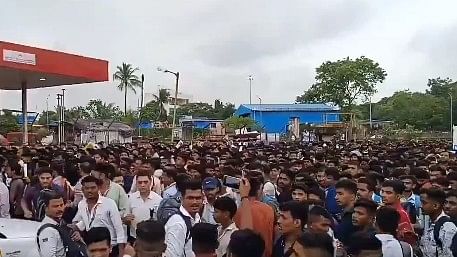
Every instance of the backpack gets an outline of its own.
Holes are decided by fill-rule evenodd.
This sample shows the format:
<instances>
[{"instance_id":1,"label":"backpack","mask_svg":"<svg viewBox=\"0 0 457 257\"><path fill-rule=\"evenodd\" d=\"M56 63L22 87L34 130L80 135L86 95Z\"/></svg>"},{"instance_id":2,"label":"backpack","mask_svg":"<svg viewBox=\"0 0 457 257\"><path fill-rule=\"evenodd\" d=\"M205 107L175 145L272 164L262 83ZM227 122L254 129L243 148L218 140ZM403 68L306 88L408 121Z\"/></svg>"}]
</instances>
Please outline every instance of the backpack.
<instances>
[{"instance_id":1,"label":"backpack","mask_svg":"<svg viewBox=\"0 0 457 257\"><path fill-rule=\"evenodd\" d=\"M401 247L402 255L404 257L410 257L412 254L412 247L407 243L402 241L398 241Z\"/></svg>"},{"instance_id":2,"label":"backpack","mask_svg":"<svg viewBox=\"0 0 457 257\"><path fill-rule=\"evenodd\" d=\"M166 198L161 201L157 210L157 220L164 225L167 223L170 217L176 214L181 216L185 222L186 226L186 234L185 245L189 241L191 237L190 233L192 226L192 225L190 217L184 215L180 210L181 203L180 194L178 193L173 196L169 198Z\"/></svg>"},{"instance_id":3,"label":"backpack","mask_svg":"<svg viewBox=\"0 0 457 257\"><path fill-rule=\"evenodd\" d=\"M443 243L439 237L439 233L441 229L442 226L447 222L454 222L448 216L444 216L440 218L436 221L436 222L433 229L433 236L437 246L437 255L438 253L438 247L442 249L443 247ZM452 242L450 248L454 256L457 256L457 234L455 234L452 239Z\"/></svg>"},{"instance_id":4,"label":"backpack","mask_svg":"<svg viewBox=\"0 0 457 257\"><path fill-rule=\"evenodd\" d=\"M46 207L44 199L46 198L46 194L54 190L48 189L42 189L39 193L37 198L36 203L34 206L34 217L36 221L41 221L44 219L45 215L45 209Z\"/></svg>"},{"instance_id":5,"label":"backpack","mask_svg":"<svg viewBox=\"0 0 457 257\"><path fill-rule=\"evenodd\" d=\"M52 228L56 229L59 233L59 234L64 246L65 256L68 257L88 257L86 247L84 244L73 241L71 238L70 228L60 226L52 224L44 224L38 229L37 236L37 241L38 249L40 249L40 247L39 236L42 231L47 228Z\"/></svg>"}]
</instances>

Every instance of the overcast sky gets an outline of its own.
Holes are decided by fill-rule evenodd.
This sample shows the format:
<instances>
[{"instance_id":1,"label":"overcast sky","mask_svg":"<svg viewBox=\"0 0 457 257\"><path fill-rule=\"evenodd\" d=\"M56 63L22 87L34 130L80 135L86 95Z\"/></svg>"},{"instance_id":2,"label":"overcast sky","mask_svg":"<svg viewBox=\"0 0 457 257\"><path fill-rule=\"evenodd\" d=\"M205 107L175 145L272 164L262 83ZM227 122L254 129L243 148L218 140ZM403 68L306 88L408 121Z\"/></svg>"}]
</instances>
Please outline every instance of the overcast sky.
<instances>
[{"instance_id":1,"label":"overcast sky","mask_svg":"<svg viewBox=\"0 0 457 257\"><path fill-rule=\"evenodd\" d=\"M324 0L286 0L282 1L264 0L171 0L163 1L151 0L137 1L115 0L64 0L15 0L3 2L0 11L0 40L74 53L109 60L110 77L116 66L124 61L140 68L145 75L145 92L157 92L158 86L172 88L175 77L155 71L158 65L181 73L180 91L192 95L194 100L211 102L218 98L237 105L249 102L249 86L248 75L253 74L253 101L258 102L257 96L262 98L263 103L290 103L314 82L315 68L325 61L364 55L377 61L388 73L386 81L380 85L375 100L389 95L400 89L425 90L428 78L440 76L457 79L457 14L457 1L421 0ZM66 99L67 106L84 105L91 99L97 98L123 106L123 94L115 88L116 82L67 86ZM30 111L46 109L45 98L50 95L50 109L56 104L55 96L62 87L29 90L29 107ZM0 91L0 108L20 108L20 92ZM137 105L138 95L129 94L128 105L132 107Z\"/></svg>"}]
</instances>

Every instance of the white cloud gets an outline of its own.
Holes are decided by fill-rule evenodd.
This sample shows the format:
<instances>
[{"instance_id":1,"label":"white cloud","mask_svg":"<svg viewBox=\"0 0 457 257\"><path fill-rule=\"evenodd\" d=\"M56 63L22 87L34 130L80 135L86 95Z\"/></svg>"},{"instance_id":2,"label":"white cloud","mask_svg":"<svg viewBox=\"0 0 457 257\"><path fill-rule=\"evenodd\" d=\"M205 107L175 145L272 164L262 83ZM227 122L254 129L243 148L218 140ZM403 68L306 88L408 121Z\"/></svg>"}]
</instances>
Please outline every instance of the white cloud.
<instances>
[{"instance_id":1,"label":"white cloud","mask_svg":"<svg viewBox=\"0 0 457 257\"><path fill-rule=\"evenodd\" d=\"M262 98L264 103L278 103L293 102L296 95L300 94L314 81L314 69L324 61L365 55L379 62L389 74L384 84L380 86L377 99L402 89L423 90L428 77L440 76L457 78L456 62L454 47L457 40L453 33L457 20L453 12L457 6L455 1L406 0L402 1L336 0L319 1L305 0L273 1L212 0L186 1L171 0L167 1L123 1L119 0L101 1L16 0L5 2L0 10L0 30L1 40L64 51L109 60L111 73L121 62L127 62L139 67L146 77L146 91L155 92L158 85L171 88L174 84L174 77L156 71L156 66L163 66L181 73L181 90L193 95L195 100L211 102L217 98L238 104L249 101L247 76L254 73L253 90L253 100L257 94ZM114 81L89 85L68 86L66 102L70 106L86 104L89 99L97 98L123 106L123 94L116 89ZM52 102L60 88L29 90L29 109L44 110L46 96L51 95ZM20 108L20 93L0 91L0 108ZM128 106L136 106L138 96L129 95Z\"/></svg>"}]
</instances>

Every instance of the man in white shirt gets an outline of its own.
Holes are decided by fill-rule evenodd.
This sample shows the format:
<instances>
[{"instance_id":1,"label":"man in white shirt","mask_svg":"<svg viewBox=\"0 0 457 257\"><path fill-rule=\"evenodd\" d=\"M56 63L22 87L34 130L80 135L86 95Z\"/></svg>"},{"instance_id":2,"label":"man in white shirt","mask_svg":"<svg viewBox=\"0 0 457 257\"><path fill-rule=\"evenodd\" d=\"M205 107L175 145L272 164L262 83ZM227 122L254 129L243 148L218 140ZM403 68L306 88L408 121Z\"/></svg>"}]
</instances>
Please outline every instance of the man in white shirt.
<instances>
[{"instance_id":1,"label":"man in white shirt","mask_svg":"<svg viewBox=\"0 0 457 257\"><path fill-rule=\"evenodd\" d=\"M408 243L400 241L395 238L400 220L400 216L398 212L394 209L390 207L382 207L377 210L376 215L376 221L375 225L378 232L375 236L382 242L382 250L383 256L396 257L413 257L413 253L412 248Z\"/></svg>"},{"instance_id":2,"label":"man in white shirt","mask_svg":"<svg viewBox=\"0 0 457 257\"><path fill-rule=\"evenodd\" d=\"M60 225L65 208L65 204L62 195L54 191L48 191L44 197L45 211L45 217L42 222L42 226L38 229L37 236L38 237L37 241L39 253L41 257L65 257L66 255L64 246L63 241L59 232L56 228L63 229L68 229L65 227L61 227ZM80 241L81 238L78 232L73 232L72 239L75 241Z\"/></svg>"},{"instance_id":3,"label":"man in white shirt","mask_svg":"<svg viewBox=\"0 0 457 257\"><path fill-rule=\"evenodd\" d=\"M7 187L3 182L4 181L0 181L0 218L10 218L10 206L9 195L9 191Z\"/></svg>"},{"instance_id":4,"label":"man in white shirt","mask_svg":"<svg viewBox=\"0 0 457 257\"><path fill-rule=\"evenodd\" d=\"M156 219L156 215L158 207L162 199L158 194L150 190L151 186L152 180L147 171L141 170L136 174L136 181L135 181L138 191L129 195L129 208L128 213L124 219L124 223L130 225L130 236L136 239L136 226L139 222L144 221L151 219Z\"/></svg>"},{"instance_id":5,"label":"man in white shirt","mask_svg":"<svg viewBox=\"0 0 457 257\"><path fill-rule=\"evenodd\" d=\"M111 245L114 247L110 256L113 257L123 256L124 248L127 241L124 231L120 214L115 202L111 199L99 195L99 188L101 184L100 180L92 176L87 176L82 181L82 190L85 198L78 204L78 211L73 221L76 222L77 228L81 231L88 231L94 227L106 227L110 231L111 239Z\"/></svg>"},{"instance_id":6,"label":"man in white shirt","mask_svg":"<svg viewBox=\"0 0 457 257\"><path fill-rule=\"evenodd\" d=\"M232 233L238 229L233 221L233 218L237 210L237 206L234 200L227 196L225 197L221 197L217 199L214 203L214 220L221 225L218 228L218 239L219 245L216 251L217 257L221 257L226 253L227 249Z\"/></svg>"},{"instance_id":7,"label":"man in white shirt","mask_svg":"<svg viewBox=\"0 0 457 257\"><path fill-rule=\"evenodd\" d=\"M453 255L451 250L451 246L453 239L457 232L457 227L443 211L445 200L446 202L446 195L443 190L436 188L430 188L421 194L422 209L426 215L430 216L431 225L424 230L420 243L420 247L424 257L433 257L437 256L444 257L452 257ZM435 239L435 226L438 233Z\"/></svg>"},{"instance_id":8,"label":"man in white shirt","mask_svg":"<svg viewBox=\"0 0 457 257\"><path fill-rule=\"evenodd\" d=\"M179 212L171 216L165 224L165 229L166 233L165 238L165 242L167 246L165 256L170 257L194 257L195 255L192 250L192 239L189 237L191 226L200 221L199 212L201 208L203 199L203 194L200 181L188 181L183 184L182 192L182 200Z\"/></svg>"}]
</instances>

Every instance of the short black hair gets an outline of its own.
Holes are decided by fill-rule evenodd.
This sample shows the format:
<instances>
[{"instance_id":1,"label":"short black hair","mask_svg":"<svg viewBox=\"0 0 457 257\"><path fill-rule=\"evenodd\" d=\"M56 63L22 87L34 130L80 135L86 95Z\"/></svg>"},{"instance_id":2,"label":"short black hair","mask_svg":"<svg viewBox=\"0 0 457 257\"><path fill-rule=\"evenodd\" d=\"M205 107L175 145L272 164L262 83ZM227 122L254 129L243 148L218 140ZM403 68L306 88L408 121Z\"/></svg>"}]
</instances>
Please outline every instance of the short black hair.
<instances>
[{"instance_id":1,"label":"short black hair","mask_svg":"<svg viewBox=\"0 0 457 257\"><path fill-rule=\"evenodd\" d=\"M358 231L353 234L349 239L348 245L348 251L347 249L348 254L357 255L358 255L364 250L381 250L382 248L382 244L380 240L373 234L361 231Z\"/></svg>"},{"instance_id":2,"label":"short black hair","mask_svg":"<svg viewBox=\"0 0 457 257\"><path fill-rule=\"evenodd\" d=\"M217 226L209 223L198 223L193 226L191 230L192 244L193 252L203 254L207 253L211 254L215 252L219 245L218 239L218 235Z\"/></svg>"},{"instance_id":3,"label":"short black hair","mask_svg":"<svg viewBox=\"0 0 457 257\"><path fill-rule=\"evenodd\" d=\"M143 221L137 224L136 235L137 235L137 239L147 242L151 243L155 243L166 240L165 239L165 231L164 224L161 223L157 221L151 220L146 220L148 221Z\"/></svg>"},{"instance_id":4,"label":"short black hair","mask_svg":"<svg viewBox=\"0 0 457 257\"><path fill-rule=\"evenodd\" d=\"M238 257L262 257L264 253L265 247L265 243L261 236L257 233L252 230L248 229L244 229L242 230L238 230L232 233L228 247L229 251Z\"/></svg>"},{"instance_id":5,"label":"short black hair","mask_svg":"<svg viewBox=\"0 0 457 257\"><path fill-rule=\"evenodd\" d=\"M96 243L106 241L107 245L111 247L111 238L110 231L105 227L93 227L88 231L84 239L87 246L88 246L93 243Z\"/></svg>"},{"instance_id":6,"label":"short black hair","mask_svg":"<svg viewBox=\"0 0 457 257\"><path fill-rule=\"evenodd\" d=\"M288 201L283 203L279 205L279 210L285 212L289 211L293 219L297 219L301 221L302 230L305 225L306 225L308 218L308 207L305 205L297 201Z\"/></svg>"},{"instance_id":7,"label":"short black hair","mask_svg":"<svg viewBox=\"0 0 457 257\"><path fill-rule=\"evenodd\" d=\"M176 185L177 191L179 191L182 195L182 192L186 189L184 189L187 182L191 180L191 178L188 174L184 173L178 173L175 178Z\"/></svg>"},{"instance_id":8,"label":"short black hair","mask_svg":"<svg viewBox=\"0 0 457 257\"><path fill-rule=\"evenodd\" d=\"M297 182L293 184L291 190L292 191L296 190L296 189L304 191L306 194L308 191L308 187L305 183L301 182Z\"/></svg>"},{"instance_id":9,"label":"short black hair","mask_svg":"<svg viewBox=\"0 0 457 257\"><path fill-rule=\"evenodd\" d=\"M221 211L226 211L230 213L230 218L233 218L235 215L237 211L237 207L236 203L232 198L228 197L224 196L226 197L220 197L215 200L214 205L214 209L217 209Z\"/></svg>"},{"instance_id":10,"label":"short black hair","mask_svg":"<svg viewBox=\"0 0 457 257\"><path fill-rule=\"evenodd\" d=\"M310 218L312 216L321 216L325 218L331 220L329 221L333 221L333 217L332 216L328 211L328 210L321 206L315 205L310 209L309 214Z\"/></svg>"},{"instance_id":11,"label":"short black hair","mask_svg":"<svg viewBox=\"0 0 457 257\"><path fill-rule=\"evenodd\" d=\"M163 169L163 173L167 175L167 177L168 177L172 178L175 182L176 178L176 177L178 173L176 168L168 168L168 167Z\"/></svg>"},{"instance_id":12,"label":"short black hair","mask_svg":"<svg viewBox=\"0 0 457 257\"><path fill-rule=\"evenodd\" d=\"M428 196L426 197L432 200L432 201L437 203L443 206L446 200L446 193L442 190L438 188L434 187L433 187L425 190L424 193Z\"/></svg>"},{"instance_id":13,"label":"short black hair","mask_svg":"<svg viewBox=\"0 0 457 257\"><path fill-rule=\"evenodd\" d=\"M93 176L87 176L85 177L81 180L81 184L84 185L86 183L94 183L98 186L101 186L103 182L99 179Z\"/></svg>"},{"instance_id":14,"label":"short black hair","mask_svg":"<svg viewBox=\"0 0 457 257\"><path fill-rule=\"evenodd\" d=\"M63 195L60 193L52 189L45 189L41 191L40 192L40 197L41 195L44 201L44 204L47 208L49 205L50 200L63 199Z\"/></svg>"},{"instance_id":15,"label":"short black hair","mask_svg":"<svg viewBox=\"0 0 457 257\"><path fill-rule=\"evenodd\" d=\"M363 199L363 198L357 200L354 205L354 208L359 207L365 208L369 214L374 216L378 207L378 205L373 201L369 199Z\"/></svg>"},{"instance_id":16,"label":"short black hair","mask_svg":"<svg viewBox=\"0 0 457 257\"><path fill-rule=\"evenodd\" d=\"M453 171L449 173L448 172L447 176L446 176L449 181L457 181L457 171Z\"/></svg>"},{"instance_id":17,"label":"short black hair","mask_svg":"<svg viewBox=\"0 0 457 257\"><path fill-rule=\"evenodd\" d=\"M306 230L297 240L297 242L305 248L318 249L327 255L321 256L322 257L330 257L334 255L334 250L333 241L331 237L326 233L323 233L313 232Z\"/></svg>"},{"instance_id":18,"label":"short black hair","mask_svg":"<svg viewBox=\"0 0 457 257\"><path fill-rule=\"evenodd\" d=\"M326 171L325 172L326 176L331 176L335 179L333 180L339 180L340 177L340 173L338 169L334 168L328 168L324 170Z\"/></svg>"},{"instance_id":19,"label":"short black hair","mask_svg":"<svg viewBox=\"0 0 457 257\"><path fill-rule=\"evenodd\" d=\"M308 195L311 194L317 195L321 200L324 200L325 198L325 191L318 187L312 187L308 189Z\"/></svg>"},{"instance_id":20,"label":"short black hair","mask_svg":"<svg viewBox=\"0 0 457 257\"><path fill-rule=\"evenodd\" d=\"M398 226L400 219L400 215L397 210L389 206L384 206L379 208L376 212L376 224L382 232L387 232L395 236L398 228Z\"/></svg>"},{"instance_id":21,"label":"short black hair","mask_svg":"<svg viewBox=\"0 0 457 257\"><path fill-rule=\"evenodd\" d=\"M185 195L187 190L202 190L202 184L200 180L190 180L186 182L185 182L182 189L181 193L184 198Z\"/></svg>"},{"instance_id":22,"label":"short black hair","mask_svg":"<svg viewBox=\"0 0 457 257\"><path fill-rule=\"evenodd\" d=\"M367 177L362 177L357 180L357 183L365 184L367 185L367 189L372 192L374 192L376 189L376 181Z\"/></svg>"},{"instance_id":23,"label":"short black hair","mask_svg":"<svg viewBox=\"0 0 457 257\"><path fill-rule=\"evenodd\" d=\"M414 185L417 184L417 178L415 176L411 175L403 175L398 178L401 180L403 180L407 179L411 180Z\"/></svg>"},{"instance_id":24,"label":"short black hair","mask_svg":"<svg viewBox=\"0 0 457 257\"><path fill-rule=\"evenodd\" d=\"M43 174L47 173L51 174L51 176L53 175L54 171L49 167L40 167L36 172L37 176L39 176Z\"/></svg>"},{"instance_id":25,"label":"short black hair","mask_svg":"<svg viewBox=\"0 0 457 257\"><path fill-rule=\"evenodd\" d=\"M101 173L105 174L105 176L111 180L114 178L115 174L115 167L110 164L106 163L98 163L94 166L93 170Z\"/></svg>"},{"instance_id":26,"label":"short black hair","mask_svg":"<svg viewBox=\"0 0 457 257\"><path fill-rule=\"evenodd\" d=\"M287 170L281 170L279 174L279 175L281 174L285 174L291 181L292 182L294 180L295 176L294 172L290 170L286 169Z\"/></svg>"},{"instance_id":27,"label":"short black hair","mask_svg":"<svg viewBox=\"0 0 457 257\"><path fill-rule=\"evenodd\" d=\"M341 188L355 195L357 194L357 184L352 180L346 179L345 179L338 181L335 185L335 187L336 189Z\"/></svg>"},{"instance_id":28,"label":"short black hair","mask_svg":"<svg viewBox=\"0 0 457 257\"><path fill-rule=\"evenodd\" d=\"M382 183L382 187L392 187L395 194L401 194L404 192L405 188L404 183L400 180L394 179L392 180L387 180Z\"/></svg>"},{"instance_id":29,"label":"short black hair","mask_svg":"<svg viewBox=\"0 0 457 257\"><path fill-rule=\"evenodd\" d=\"M457 190L453 189L452 189L448 191L446 195L446 197L457 197Z\"/></svg>"},{"instance_id":30,"label":"short black hair","mask_svg":"<svg viewBox=\"0 0 457 257\"><path fill-rule=\"evenodd\" d=\"M23 176L22 167L16 162L18 161L10 161L12 160L8 161L8 165L13 172L14 175L19 176Z\"/></svg>"}]
</instances>

